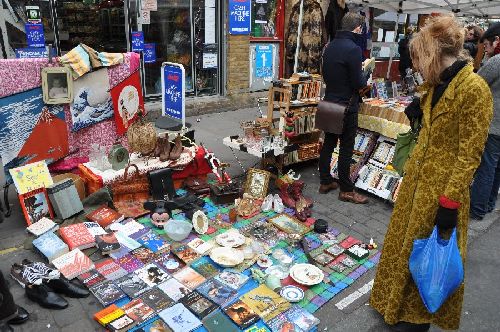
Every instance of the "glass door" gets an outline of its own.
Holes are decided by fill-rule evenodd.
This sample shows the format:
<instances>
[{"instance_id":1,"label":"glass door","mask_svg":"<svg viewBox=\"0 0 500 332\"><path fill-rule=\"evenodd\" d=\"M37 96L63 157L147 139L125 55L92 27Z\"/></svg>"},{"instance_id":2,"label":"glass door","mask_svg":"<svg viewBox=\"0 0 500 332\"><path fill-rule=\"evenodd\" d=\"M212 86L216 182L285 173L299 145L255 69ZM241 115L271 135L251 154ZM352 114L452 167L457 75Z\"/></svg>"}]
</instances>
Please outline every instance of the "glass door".
<instances>
[{"instance_id":1,"label":"glass door","mask_svg":"<svg viewBox=\"0 0 500 332\"><path fill-rule=\"evenodd\" d=\"M144 63L145 94L148 96L161 94L161 66L163 62L170 62L179 63L184 66L186 73L186 91L193 91L192 45L191 14L191 7L190 0L157 0L157 11L150 11L150 24L141 24L140 29L144 34L145 43L155 43L156 49L156 63Z\"/></svg>"}]
</instances>

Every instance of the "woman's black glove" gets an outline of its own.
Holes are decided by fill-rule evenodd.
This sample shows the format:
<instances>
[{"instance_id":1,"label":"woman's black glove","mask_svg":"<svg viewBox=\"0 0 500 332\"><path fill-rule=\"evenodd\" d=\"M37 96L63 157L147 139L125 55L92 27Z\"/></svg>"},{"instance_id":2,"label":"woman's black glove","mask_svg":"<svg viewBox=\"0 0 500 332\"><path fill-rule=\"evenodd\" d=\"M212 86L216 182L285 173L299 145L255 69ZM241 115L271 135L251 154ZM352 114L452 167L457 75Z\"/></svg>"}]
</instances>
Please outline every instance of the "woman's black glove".
<instances>
[{"instance_id":1,"label":"woman's black glove","mask_svg":"<svg viewBox=\"0 0 500 332\"><path fill-rule=\"evenodd\" d=\"M456 227L458 219L458 209L450 209L440 206L439 207L436 216L435 220L435 224L436 224L439 230L446 230L451 229Z\"/></svg>"},{"instance_id":2,"label":"woman's black glove","mask_svg":"<svg viewBox=\"0 0 500 332\"><path fill-rule=\"evenodd\" d=\"M406 107L404 112L410 121L413 119L422 117L423 112L420 107L420 98L418 97L414 97L411 103Z\"/></svg>"}]
</instances>

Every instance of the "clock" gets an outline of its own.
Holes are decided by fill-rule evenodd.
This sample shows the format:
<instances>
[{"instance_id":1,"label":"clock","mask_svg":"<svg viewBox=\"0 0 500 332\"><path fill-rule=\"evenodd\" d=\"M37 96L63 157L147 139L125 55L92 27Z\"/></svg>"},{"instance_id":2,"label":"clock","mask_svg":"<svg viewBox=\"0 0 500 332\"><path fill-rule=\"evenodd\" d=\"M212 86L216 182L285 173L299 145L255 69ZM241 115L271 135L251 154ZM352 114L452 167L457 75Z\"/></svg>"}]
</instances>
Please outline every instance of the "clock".
<instances>
[{"instance_id":1,"label":"clock","mask_svg":"<svg viewBox=\"0 0 500 332\"><path fill-rule=\"evenodd\" d=\"M108 154L108 160L112 166L112 169L116 171L125 168L129 161L129 154L128 150L124 147L123 148L122 144L117 141L113 145L110 150Z\"/></svg>"}]
</instances>

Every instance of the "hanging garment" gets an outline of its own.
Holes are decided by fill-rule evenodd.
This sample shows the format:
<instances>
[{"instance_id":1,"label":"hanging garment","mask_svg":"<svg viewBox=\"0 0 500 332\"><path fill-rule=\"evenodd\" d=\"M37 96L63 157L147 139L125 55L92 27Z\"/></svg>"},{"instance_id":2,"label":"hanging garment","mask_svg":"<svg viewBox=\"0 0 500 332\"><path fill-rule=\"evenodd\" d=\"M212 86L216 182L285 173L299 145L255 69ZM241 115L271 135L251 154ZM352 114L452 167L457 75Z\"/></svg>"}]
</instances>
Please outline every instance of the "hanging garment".
<instances>
[{"instance_id":1,"label":"hanging garment","mask_svg":"<svg viewBox=\"0 0 500 332\"><path fill-rule=\"evenodd\" d=\"M325 27L327 36L329 41L330 41L334 38L336 33L341 27L341 22L346 13L350 11L349 10L345 3L345 0L331 0L326 14L325 21Z\"/></svg>"},{"instance_id":2,"label":"hanging garment","mask_svg":"<svg viewBox=\"0 0 500 332\"><path fill-rule=\"evenodd\" d=\"M327 40L324 24L324 18L322 9L319 3L314 0L303 0L303 7L302 30L300 41L300 48L297 71L301 72L305 71L315 75L320 72L322 50ZM286 42L286 59L289 65L289 69L293 70L297 45L297 40L300 12L300 1L293 6L289 22L289 27Z\"/></svg>"}]
</instances>

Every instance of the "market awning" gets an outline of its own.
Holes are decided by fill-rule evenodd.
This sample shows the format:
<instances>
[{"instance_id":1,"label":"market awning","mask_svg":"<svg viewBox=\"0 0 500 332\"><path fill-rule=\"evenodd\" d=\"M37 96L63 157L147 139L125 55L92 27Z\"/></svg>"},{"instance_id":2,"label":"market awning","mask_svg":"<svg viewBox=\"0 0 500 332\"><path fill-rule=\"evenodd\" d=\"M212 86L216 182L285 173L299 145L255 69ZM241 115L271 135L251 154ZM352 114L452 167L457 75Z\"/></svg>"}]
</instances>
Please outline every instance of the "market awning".
<instances>
[{"instance_id":1,"label":"market awning","mask_svg":"<svg viewBox=\"0 0 500 332\"><path fill-rule=\"evenodd\" d=\"M348 2L376 8L392 12L398 12L406 14L425 14L445 12L453 12L460 16L496 17L500 15L500 0L413 0L409 1L381 0L348 0Z\"/></svg>"}]
</instances>

